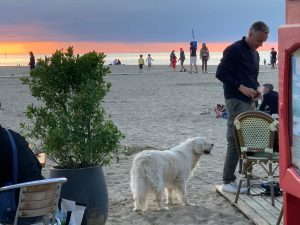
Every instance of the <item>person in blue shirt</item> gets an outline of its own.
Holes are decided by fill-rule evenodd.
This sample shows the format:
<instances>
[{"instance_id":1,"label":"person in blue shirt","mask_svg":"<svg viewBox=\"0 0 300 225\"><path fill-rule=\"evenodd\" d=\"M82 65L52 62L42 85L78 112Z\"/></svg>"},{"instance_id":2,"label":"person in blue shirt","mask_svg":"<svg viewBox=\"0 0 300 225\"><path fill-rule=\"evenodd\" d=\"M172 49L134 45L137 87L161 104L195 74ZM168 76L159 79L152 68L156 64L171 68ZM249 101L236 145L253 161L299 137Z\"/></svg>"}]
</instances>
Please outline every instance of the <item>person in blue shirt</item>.
<instances>
[{"instance_id":1,"label":"person in blue shirt","mask_svg":"<svg viewBox=\"0 0 300 225\"><path fill-rule=\"evenodd\" d=\"M262 111L266 112L271 115L274 114L278 114L278 92L274 91L273 90L273 85L268 83L264 84L263 85L263 93L262 102L259 108L260 111Z\"/></svg>"},{"instance_id":2,"label":"person in blue shirt","mask_svg":"<svg viewBox=\"0 0 300 225\"><path fill-rule=\"evenodd\" d=\"M245 111L255 110L255 101L261 97L259 91L257 90L259 86L258 80L259 68L259 55L256 49L262 46L265 41L267 40L269 32L269 28L263 21L257 21L251 25L247 37L244 37L240 40L235 42L226 48L223 53L223 56L220 63L217 68L216 74L216 78L220 80L223 84L226 110L228 114L227 129L227 149L223 171L223 181L222 190L225 192L237 193L237 188L235 172L239 160L239 156L236 147L233 130L233 123L236 116ZM242 188L240 193L245 193L246 189Z\"/></svg>"}]
</instances>

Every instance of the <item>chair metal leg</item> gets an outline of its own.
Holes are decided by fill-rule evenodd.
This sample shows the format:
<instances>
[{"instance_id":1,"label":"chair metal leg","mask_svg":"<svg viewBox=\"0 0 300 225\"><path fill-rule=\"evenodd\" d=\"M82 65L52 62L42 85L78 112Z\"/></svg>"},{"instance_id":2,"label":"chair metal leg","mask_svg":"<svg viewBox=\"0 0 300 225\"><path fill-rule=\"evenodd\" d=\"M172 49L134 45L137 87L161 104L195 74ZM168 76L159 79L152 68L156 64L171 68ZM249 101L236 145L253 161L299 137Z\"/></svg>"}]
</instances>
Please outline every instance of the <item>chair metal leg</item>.
<instances>
[{"instance_id":1,"label":"chair metal leg","mask_svg":"<svg viewBox=\"0 0 300 225\"><path fill-rule=\"evenodd\" d=\"M282 206L278 219L276 223L276 225L280 225L283 214L283 206Z\"/></svg>"},{"instance_id":2,"label":"chair metal leg","mask_svg":"<svg viewBox=\"0 0 300 225\"><path fill-rule=\"evenodd\" d=\"M242 167L243 165L243 161L241 157L239 160L239 168L238 172L241 174L243 171Z\"/></svg>"},{"instance_id":3,"label":"chair metal leg","mask_svg":"<svg viewBox=\"0 0 300 225\"><path fill-rule=\"evenodd\" d=\"M239 182L239 183L236 195L235 202L236 204L238 201L238 200L241 188L243 180L243 178L241 178Z\"/></svg>"},{"instance_id":4,"label":"chair metal leg","mask_svg":"<svg viewBox=\"0 0 300 225\"><path fill-rule=\"evenodd\" d=\"M272 206L275 206L274 197L275 199L274 194L274 180L272 172L272 163L269 163L269 175L267 176L269 176L268 180L269 178L269 183L271 194L271 198Z\"/></svg>"}]
</instances>

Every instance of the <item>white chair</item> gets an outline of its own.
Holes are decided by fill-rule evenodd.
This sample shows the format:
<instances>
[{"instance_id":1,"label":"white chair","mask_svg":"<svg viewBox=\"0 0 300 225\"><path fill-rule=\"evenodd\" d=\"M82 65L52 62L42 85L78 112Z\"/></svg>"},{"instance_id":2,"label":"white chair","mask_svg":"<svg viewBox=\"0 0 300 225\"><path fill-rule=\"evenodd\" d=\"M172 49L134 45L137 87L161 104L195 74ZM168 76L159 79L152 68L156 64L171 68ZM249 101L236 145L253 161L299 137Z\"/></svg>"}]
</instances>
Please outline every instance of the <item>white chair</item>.
<instances>
[{"instance_id":1,"label":"white chair","mask_svg":"<svg viewBox=\"0 0 300 225\"><path fill-rule=\"evenodd\" d=\"M52 178L50 179L40 180L29 182L21 183L0 188L0 191L6 191L14 189L19 189L19 200L16 211L14 221L14 225L18 225L18 217L36 217L43 216L48 219L50 219L52 225L55 223L55 213L57 209L61 188L61 185L68 180L65 178ZM42 221L40 223L48 224Z\"/></svg>"}]
</instances>

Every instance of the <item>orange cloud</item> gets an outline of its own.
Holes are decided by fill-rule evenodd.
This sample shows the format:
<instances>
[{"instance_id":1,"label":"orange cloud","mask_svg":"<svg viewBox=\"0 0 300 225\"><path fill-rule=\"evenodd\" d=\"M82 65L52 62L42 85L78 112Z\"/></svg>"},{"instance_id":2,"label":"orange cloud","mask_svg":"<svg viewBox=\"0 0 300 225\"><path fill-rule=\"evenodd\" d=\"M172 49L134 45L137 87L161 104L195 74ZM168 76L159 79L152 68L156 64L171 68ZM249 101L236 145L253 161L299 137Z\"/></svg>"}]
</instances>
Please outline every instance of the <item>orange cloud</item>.
<instances>
[{"instance_id":1,"label":"orange cloud","mask_svg":"<svg viewBox=\"0 0 300 225\"><path fill-rule=\"evenodd\" d=\"M110 53L131 52L169 52L172 50L178 51L182 47L185 51L189 51L189 42L171 42L165 43L161 42L141 43L133 43L111 42L0 42L0 54L26 54L30 51L32 51L36 54L49 54L53 52L58 49L65 49L69 47L69 46L73 46L76 53L83 53L94 50L98 52ZM210 43L206 43L208 47L211 52L219 52L223 50L232 43L227 42L217 43ZM258 50L264 50L268 51L273 47L277 50L277 43L266 43Z\"/></svg>"}]
</instances>

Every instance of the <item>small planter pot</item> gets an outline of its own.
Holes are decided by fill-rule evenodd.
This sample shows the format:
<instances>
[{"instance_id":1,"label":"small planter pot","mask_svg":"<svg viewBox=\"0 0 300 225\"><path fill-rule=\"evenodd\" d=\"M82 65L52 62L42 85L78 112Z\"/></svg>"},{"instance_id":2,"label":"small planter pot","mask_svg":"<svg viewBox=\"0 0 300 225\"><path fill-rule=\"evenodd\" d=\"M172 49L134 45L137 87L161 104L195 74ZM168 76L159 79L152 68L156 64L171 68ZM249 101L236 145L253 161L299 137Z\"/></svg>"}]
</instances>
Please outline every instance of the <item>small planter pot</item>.
<instances>
[{"instance_id":1,"label":"small planter pot","mask_svg":"<svg viewBox=\"0 0 300 225\"><path fill-rule=\"evenodd\" d=\"M82 225L104 225L106 222L108 214L108 199L107 188L103 172L102 167L98 166L96 167L73 169L62 169L54 168L50 169L49 177L53 178L56 177L65 177L69 180L63 184L61 192L61 198L70 200L86 205L86 209L83 218Z\"/></svg>"}]
</instances>

